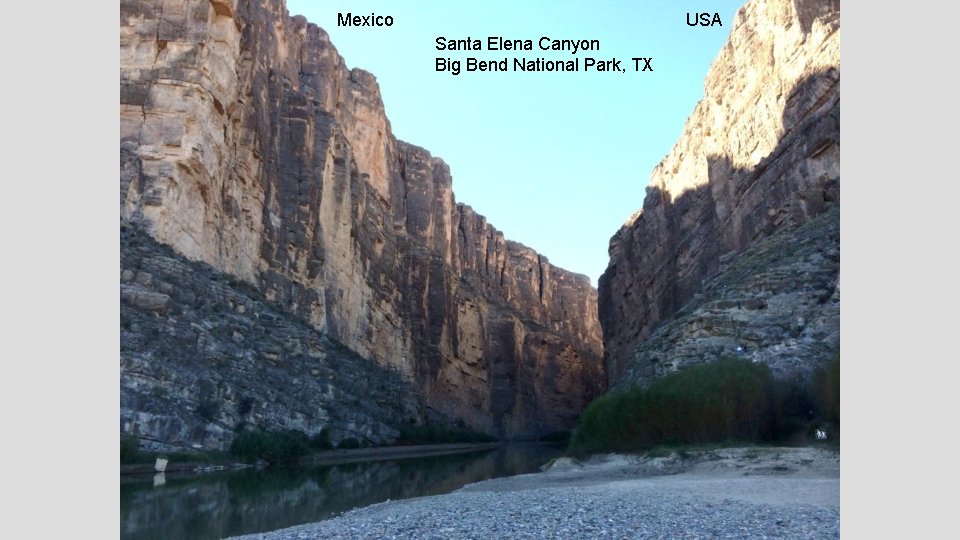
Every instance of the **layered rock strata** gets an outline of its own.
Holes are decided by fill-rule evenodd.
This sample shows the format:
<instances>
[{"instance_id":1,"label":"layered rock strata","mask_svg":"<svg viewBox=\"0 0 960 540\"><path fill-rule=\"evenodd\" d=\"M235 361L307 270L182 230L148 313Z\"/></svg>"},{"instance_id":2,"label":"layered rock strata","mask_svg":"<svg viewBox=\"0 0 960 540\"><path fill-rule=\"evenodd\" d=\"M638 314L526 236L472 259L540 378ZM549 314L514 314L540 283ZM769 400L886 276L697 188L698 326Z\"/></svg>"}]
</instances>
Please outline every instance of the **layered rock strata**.
<instances>
[{"instance_id":1,"label":"layered rock strata","mask_svg":"<svg viewBox=\"0 0 960 540\"><path fill-rule=\"evenodd\" d=\"M420 422L424 414L414 387L400 374L361 357L266 300L251 287L202 263L192 262L133 227L121 227L121 305L120 420L122 432L137 436L145 448L157 450L227 449L238 431L250 426L273 431L295 430L314 435L324 431L333 445L349 437L368 444L382 444L395 440L402 426Z\"/></svg>"},{"instance_id":2,"label":"layered rock strata","mask_svg":"<svg viewBox=\"0 0 960 540\"><path fill-rule=\"evenodd\" d=\"M839 111L840 91L839 2L804 0L751 0L738 12L729 40L712 65L705 81L705 94L689 118L680 139L652 173L643 206L610 240L610 265L599 282L600 317L603 329L608 381L613 385L627 374L646 376L673 364L680 341L654 355L639 351L660 325L672 318L720 271L723 263L781 228L795 228L839 203ZM839 272L829 256L822 267Z\"/></svg>"},{"instance_id":3,"label":"layered rock strata","mask_svg":"<svg viewBox=\"0 0 960 540\"><path fill-rule=\"evenodd\" d=\"M462 421L476 429L507 438L530 437L570 427L585 404L605 387L596 294L587 277L560 270L534 251L509 240L468 207L455 203L448 166L422 149L394 140L373 75L347 67L324 31L301 17L288 18L283 1L179 0L125 0L121 2L121 222L139 227L192 260L202 261L255 287L266 299L384 367L395 369L414 384L431 418Z\"/></svg>"},{"instance_id":4,"label":"layered rock strata","mask_svg":"<svg viewBox=\"0 0 960 540\"><path fill-rule=\"evenodd\" d=\"M839 354L840 328L840 293L839 282L840 260L840 214L838 204L797 228L783 227L771 236L758 241L742 252L722 260L717 276L711 279L672 317L658 326L650 336L636 347L627 362L627 369L614 388L624 388L632 384L643 384L656 377L693 365L725 358L742 358L767 364L776 376L806 378L814 368Z\"/></svg>"}]
</instances>

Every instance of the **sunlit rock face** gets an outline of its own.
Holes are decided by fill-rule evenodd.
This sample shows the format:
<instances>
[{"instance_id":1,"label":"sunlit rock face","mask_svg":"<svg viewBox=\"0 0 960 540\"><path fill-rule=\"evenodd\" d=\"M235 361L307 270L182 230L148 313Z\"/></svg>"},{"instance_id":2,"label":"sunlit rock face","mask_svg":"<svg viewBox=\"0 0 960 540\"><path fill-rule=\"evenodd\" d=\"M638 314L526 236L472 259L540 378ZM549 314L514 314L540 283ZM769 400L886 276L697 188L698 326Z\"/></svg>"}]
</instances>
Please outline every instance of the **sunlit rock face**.
<instances>
[{"instance_id":1,"label":"sunlit rock face","mask_svg":"<svg viewBox=\"0 0 960 540\"><path fill-rule=\"evenodd\" d=\"M414 383L430 417L463 421L471 427L505 438L531 437L570 427L587 402L606 387L595 293L587 278L556 267L529 248L508 240L469 207L455 202L448 166L425 150L395 140L373 74L347 67L324 31L301 17L288 17L284 1L125 0L121 2L121 223L139 227L188 258L205 262L254 286L270 301L380 365L397 371Z\"/></svg>"},{"instance_id":2,"label":"sunlit rock face","mask_svg":"<svg viewBox=\"0 0 960 540\"><path fill-rule=\"evenodd\" d=\"M839 1L786 0L751 0L737 13L729 39L706 76L704 96L688 119L680 139L652 173L643 205L610 240L610 264L599 283L600 318L603 329L607 376L612 386L626 377L640 382L688 363L746 351L754 353L779 345L790 348L789 338L770 331L767 338L743 340L734 335L735 322L700 331L725 338L696 354L679 354L683 339L663 342L654 355L645 344L664 323L682 311L737 254L780 229L796 227L839 204L840 44ZM838 263L825 287L829 299L840 274ZM812 354L805 363L801 354L786 364L806 365L822 358ZM836 349L840 335L829 331L825 349ZM795 320L810 321L798 304ZM824 242L836 241L839 258L839 239L828 235ZM790 328L786 335L793 336L798 329Z\"/></svg>"}]
</instances>

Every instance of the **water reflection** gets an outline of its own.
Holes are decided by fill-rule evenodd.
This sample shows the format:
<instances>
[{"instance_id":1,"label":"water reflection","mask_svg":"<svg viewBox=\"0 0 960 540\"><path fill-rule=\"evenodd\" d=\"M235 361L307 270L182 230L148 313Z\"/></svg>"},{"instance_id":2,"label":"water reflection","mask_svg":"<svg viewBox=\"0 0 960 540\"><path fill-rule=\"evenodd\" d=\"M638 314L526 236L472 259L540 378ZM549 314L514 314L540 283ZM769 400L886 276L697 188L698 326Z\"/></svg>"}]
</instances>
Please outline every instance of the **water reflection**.
<instances>
[{"instance_id":1,"label":"water reflection","mask_svg":"<svg viewBox=\"0 0 960 540\"><path fill-rule=\"evenodd\" d=\"M540 445L518 445L477 453L399 460L355 463L327 466L310 466L256 470L249 469L181 478L168 474L165 483L156 484L151 477L120 480L121 537L127 539L189 538L204 539L266 531L326 519L347 510L384 501L450 492L466 484L490 478L533 472L551 458L559 455L559 449Z\"/></svg>"}]
</instances>

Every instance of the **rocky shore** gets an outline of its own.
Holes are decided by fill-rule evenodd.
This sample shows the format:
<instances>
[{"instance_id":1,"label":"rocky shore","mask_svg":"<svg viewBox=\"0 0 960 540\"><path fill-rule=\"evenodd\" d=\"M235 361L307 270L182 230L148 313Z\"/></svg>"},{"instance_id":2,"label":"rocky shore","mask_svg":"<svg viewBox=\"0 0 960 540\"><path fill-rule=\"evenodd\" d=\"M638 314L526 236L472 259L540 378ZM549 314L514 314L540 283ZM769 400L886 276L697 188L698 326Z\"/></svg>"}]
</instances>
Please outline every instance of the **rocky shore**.
<instances>
[{"instance_id":1,"label":"rocky shore","mask_svg":"<svg viewBox=\"0 0 960 540\"><path fill-rule=\"evenodd\" d=\"M450 494L383 503L352 511L330 520L242 538L251 539L376 538L790 538L839 538L839 452L816 448L738 448L676 454L665 457L598 455L582 463L564 457L548 465L542 473L503 478L472 484Z\"/></svg>"}]
</instances>

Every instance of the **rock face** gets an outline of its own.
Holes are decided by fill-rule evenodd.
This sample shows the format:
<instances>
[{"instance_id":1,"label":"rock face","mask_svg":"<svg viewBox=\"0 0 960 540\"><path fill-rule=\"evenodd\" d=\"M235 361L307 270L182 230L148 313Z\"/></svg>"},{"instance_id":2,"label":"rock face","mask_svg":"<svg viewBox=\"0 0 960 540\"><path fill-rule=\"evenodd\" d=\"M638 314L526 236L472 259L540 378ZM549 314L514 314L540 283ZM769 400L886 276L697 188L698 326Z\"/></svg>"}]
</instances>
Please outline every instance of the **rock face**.
<instances>
[{"instance_id":1,"label":"rock face","mask_svg":"<svg viewBox=\"0 0 960 540\"><path fill-rule=\"evenodd\" d=\"M527 437L570 428L587 401L605 388L601 333L596 310L596 292L587 278L555 267L531 249L510 241L469 208L454 201L449 167L426 151L394 140L374 76L359 69L349 70L324 31L301 17L288 18L283 1L179 0L122 0L121 5L121 222L142 229L188 258L204 262L255 287L271 302L382 366L395 370L414 383L431 419L460 419L474 428L505 438ZM153 306L162 301L145 296L136 301Z\"/></svg>"},{"instance_id":2,"label":"rock face","mask_svg":"<svg viewBox=\"0 0 960 540\"><path fill-rule=\"evenodd\" d=\"M660 324L650 336L636 347L628 360L626 371L617 383L617 388L644 382L690 365L717 360L724 357L745 358L769 365L775 375L782 377L809 375L810 369L839 354L840 316L839 270L840 264L839 227L839 205L834 206L796 229L783 227L770 237L758 241L742 252L721 262L719 274L710 280L670 319Z\"/></svg>"},{"instance_id":3,"label":"rock face","mask_svg":"<svg viewBox=\"0 0 960 540\"><path fill-rule=\"evenodd\" d=\"M674 148L653 171L643 206L610 240L610 265L599 282L600 317L603 329L607 375L611 386L626 376L641 382L654 374L719 355L738 353L737 346L753 354L780 345L789 349L788 336L822 335L805 316L806 301L785 300L776 308L785 314L794 308L802 323L790 322L782 334L774 331L745 340L733 326L714 320L711 328L703 326L696 332L716 335L720 340L711 354L698 356L689 340L691 328L660 331L655 344L649 342L660 325L676 316L713 278L753 244L781 229L792 229L839 205L839 1L751 0L738 13L730 37L706 76L704 99L696 106ZM807 270L817 275L809 292L829 303L840 274L833 248L839 258L839 238L826 234L815 251L822 256L786 271L789 276L802 277ZM773 308L774 298L716 295L715 301L755 304ZM795 362L782 359L794 353L780 354L777 366L796 365L819 361L818 355L802 359L805 354L794 349ZM830 331L822 336L826 349L836 349L840 334ZM774 283L775 271L762 279L752 286ZM808 283L798 278L794 292L799 293ZM709 305L689 305L689 310L710 309ZM779 284L777 291L785 294L790 282Z\"/></svg>"},{"instance_id":4,"label":"rock face","mask_svg":"<svg viewBox=\"0 0 960 540\"><path fill-rule=\"evenodd\" d=\"M349 437L372 444L393 441L400 426L418 422L424 415L414 388L395 370L387 369L361 357L265 300L258 291L202 263L189 261L132 226L121 228L121 431L138 436L145 448L164 450L201 448L222 450L228 447L239 427L256 426L270 430L298 430L314 436L325 429L332 444Z\"/></svg>"}]
</instances>

